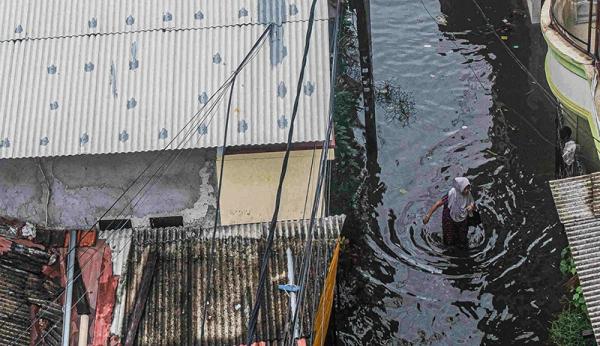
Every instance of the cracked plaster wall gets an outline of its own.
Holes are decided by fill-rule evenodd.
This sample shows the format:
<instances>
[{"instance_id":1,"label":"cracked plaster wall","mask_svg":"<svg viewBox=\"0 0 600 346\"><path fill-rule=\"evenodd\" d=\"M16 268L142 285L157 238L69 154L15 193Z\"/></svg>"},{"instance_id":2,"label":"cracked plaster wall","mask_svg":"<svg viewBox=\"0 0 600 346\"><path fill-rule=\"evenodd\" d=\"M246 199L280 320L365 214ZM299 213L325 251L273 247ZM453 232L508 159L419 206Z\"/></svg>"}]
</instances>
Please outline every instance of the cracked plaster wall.
<instances>
[{"instance_id":1,"label":"cracked plaster wall","mask_svg":"<svg viewBox=\"0 0 600 346\"><path fill-rule=\"evenodd\" d=\"M148 218L156 216L183 216L185 224L209 224L215 205L215 150L188 149L180 151L176 160L161 174L156 175L140 194L136 195L140 189L174 152L170 151L165 153L156 152L58 157L38 159L0 159L0 215L13 217L54 228L86 228L92 226L128 188L148 165L153 164L104 218L130 218L134 226L149 226Z\"/></svg>"}]
</instances>

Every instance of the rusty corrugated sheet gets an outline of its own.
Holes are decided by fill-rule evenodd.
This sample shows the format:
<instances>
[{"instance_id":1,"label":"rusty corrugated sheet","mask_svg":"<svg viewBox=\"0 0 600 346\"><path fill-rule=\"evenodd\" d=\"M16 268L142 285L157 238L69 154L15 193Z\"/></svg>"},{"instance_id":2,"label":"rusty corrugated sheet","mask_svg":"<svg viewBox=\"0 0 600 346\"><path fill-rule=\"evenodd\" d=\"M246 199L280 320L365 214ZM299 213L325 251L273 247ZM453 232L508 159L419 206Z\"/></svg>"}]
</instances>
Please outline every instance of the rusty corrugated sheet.
<instances>
[{"instance_id":1,"label":"rusty corrugated sheet","mask_svg":"<svg viewBox=\"0 0 600 346\"><path fill-rule=\"evenodd\" d=\"M193 117L231 74L266 27L262 22L280 22L249 65L244 69L237 81L228 138L231 146L286 143L307 28L306 14L309 1L298 2L298 21L283 21L283 15L273 7L259 11L260 4L272 4L280 2L257 0L223 2L214 0L200 2L210 8L213 23L205 28L194 27L194 10L198 4L186 5L178 1L90 1L89 9L84 3L61 0L9 2L10 11L3 11L6 20L1 25L13 27L15 17L26 16L27 25L21 29L33 37L57 37L50 39L8 39L0 42L0 158L13 158L150 151L163 149L191 119L195 119L187 129L191 135L186 141L182 134L170 148L203 148L220 146L224 135L225 97L213 115L202 122L202 117ZM315 24L293 142L312 142L325 140L330 84L329 36L326 0L320 0L319 12L321 18ZM91 34L83 30L93 8L116 18L100 20L97 28L106 34ZM166 7L172 7L177 30L163 30L162 13ZM123 15L136 9L135 22L140 28L128 30ZM239 6L247 6L247 16L240 12ZM248 20L248 25L238 25Z\"/></svg>"},{"instance_id":2,"label":"rusty corrugated sheet","mask_svg":"<svg viewBox=\"0 0 600 346\"><path fill-rule=\"evenodd\" d=\"M121 297L125 306L125 317L131 313L141 277L143 249L154 246L159 254L159 263L137 338L137 345L189 345L199 343L203 301L206 293L202 291L207 270L207 254L209 250L211 230L203 230L191 228L134 230L129 268L127 274L125 296ZM211 345L239 345L245 342L246 328L258 279L260 256L264 249L267 230L267 223L219 227L216 245L216 254L214 270L214 295L206 326L204 343ZM300 259L308 226L308 220L300 221L283 221L278 224L268 275L265 304L262 309L257 330L257 339L275 344L284 334L289 311L289 296L278 288L278 284L288 284L286 251L288 247L292 250L296 273L299 273ZM344 220L343 215L319 219L314 235L313 268L310 274L305 317L301 332L303 336L310 335L314 315L330 258Z\"/></svg>"},{"instance_id":3,"label":"rusty corrugated sheet","mask_svg":"<svg viewBox=\"0 0 600 346\"><path fill-rule=\"evenodd\" d=\"M550 185L559 217L564 226L583 292L596 340L600 344L600 269L598 265L600 261L600 220L598 212L600 203L600 173L559 180L551 181Z\"/></svg>"},{"instance_id":4,"label":"rusty corrugated sheet","mask_svg":"<svg viewBox=\"0 0 600 346\"><path fill-rule=\"evenodd\" d=\"M55 303L54 299L61 291L59 284L48 278L42 271L44 265L48 264L50 256L47 252L1 239L4 244L10 244L10 249L4 252L0 252L0 300L0 345L28 345L35 344L39 340L31 340L32 328L44 336L45 345L59 345L61 340L62 310L61 302ZM39 330L42 325L47 329ZM37 323L32 327L34 319Z\"/></svg>"}]
</instances>

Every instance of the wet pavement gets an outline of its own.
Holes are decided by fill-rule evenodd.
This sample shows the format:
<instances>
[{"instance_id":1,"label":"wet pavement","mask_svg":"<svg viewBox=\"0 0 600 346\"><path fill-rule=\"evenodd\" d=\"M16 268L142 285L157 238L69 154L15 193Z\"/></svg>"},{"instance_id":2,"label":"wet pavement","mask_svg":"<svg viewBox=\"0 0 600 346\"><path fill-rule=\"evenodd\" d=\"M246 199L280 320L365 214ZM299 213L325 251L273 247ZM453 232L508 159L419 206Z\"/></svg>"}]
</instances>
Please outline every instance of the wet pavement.
<instances>
[{"instance_id":1,"label":"wet pavement","mask_svg":"<svg viewBox=\"0 0 600 346\"><path fill-rule=\"evenodd\" d=\"M367 172L361 183L361 196L345 228L345 235L350 241L341 264L335 324L340 345L456 345L547 344L549 322L560 310L563 279L559 270L560 252L566 242L556 215L547 182L554 177L555 111L536 86L510 58L487 26L471 0L371 0L375 80L392 79L412 95L416 110L407 126L378 115L377 128L378 148L364 148ZM420 221L428 208L449 189L453 176L464 175L472 180L475 198L482 214L483 225L470 231L470 249L465 252L445 248L441 243L441 210L426 227ZM542 66L546 50L541 33L522 17L521 1L478 1L494 26L499 27L505 18L514 25L508 36L507 44L547 89ZM349 203L332 197L339 211ZM356 144L364 143L361 130L356 129ZM428 17L424 4L442 26Z\"/></svg>"}]
</instances>

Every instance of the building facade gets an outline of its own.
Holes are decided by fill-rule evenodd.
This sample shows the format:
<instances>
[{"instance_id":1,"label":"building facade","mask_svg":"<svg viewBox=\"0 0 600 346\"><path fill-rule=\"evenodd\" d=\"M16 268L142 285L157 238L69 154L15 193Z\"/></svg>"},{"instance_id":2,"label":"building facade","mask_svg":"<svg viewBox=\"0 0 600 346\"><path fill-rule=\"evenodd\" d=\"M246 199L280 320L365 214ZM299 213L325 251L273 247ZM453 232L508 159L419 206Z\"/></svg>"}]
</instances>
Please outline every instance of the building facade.
<instances>
[{"instance_id":1,"label":"building facade","mask_svg":"<svg viewBox=\"0 0 600 346\"><path fill-rule=\"evenodd\" d=\"M571 128L574 138L580 146L589 170L597 170L600 166L600 139L598 111L599 100L597 95L598 85L597 81L598 73L596 62L599 50L598 44L597 17L596 13L598 9L596 0L548 0L542 5L541 22L541 27L548 46L548 50L545 63L546 77L551 90L560 103L565 124Z\"/></svg>"}]
</instances>

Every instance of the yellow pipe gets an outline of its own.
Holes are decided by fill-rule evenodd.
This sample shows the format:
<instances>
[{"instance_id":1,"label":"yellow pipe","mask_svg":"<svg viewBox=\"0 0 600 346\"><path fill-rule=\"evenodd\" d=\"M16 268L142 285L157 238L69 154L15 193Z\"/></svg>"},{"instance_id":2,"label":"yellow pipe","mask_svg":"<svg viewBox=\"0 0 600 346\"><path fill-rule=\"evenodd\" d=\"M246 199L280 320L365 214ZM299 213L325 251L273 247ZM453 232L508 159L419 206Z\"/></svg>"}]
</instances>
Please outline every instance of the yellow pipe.
<instances>
[{"instance_id":1,"label":"yellow pipe","mask_svg":"<svg viewBox=\"0 0 600 346\"><path fill-rule=\"evenodd\" d=\"M328 327L333 304L334 292L340 249L340 240L338 239L337 243L328 271L321 297L314 324L314 331L313 346L323 346L327 335Z\"/></svg>"}]
</instances>

